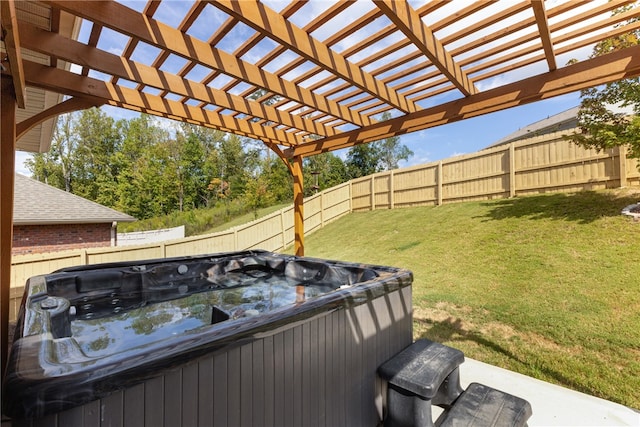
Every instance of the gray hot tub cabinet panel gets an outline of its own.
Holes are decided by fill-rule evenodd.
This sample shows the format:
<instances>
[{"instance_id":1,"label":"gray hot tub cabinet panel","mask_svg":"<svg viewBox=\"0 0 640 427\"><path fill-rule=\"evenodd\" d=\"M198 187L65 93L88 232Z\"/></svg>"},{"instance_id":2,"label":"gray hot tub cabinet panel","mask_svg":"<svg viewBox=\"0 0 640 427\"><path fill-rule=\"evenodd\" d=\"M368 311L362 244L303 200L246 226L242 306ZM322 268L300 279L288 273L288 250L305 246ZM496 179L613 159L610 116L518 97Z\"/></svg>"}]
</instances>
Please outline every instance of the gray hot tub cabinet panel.
<instances>
[{"instance_id":1,"label":"gray hot tub cabinet panel","mask_svg":"<svg viewBox=\"0 0 640 427\"><path fill-rule=\"evenodd\" d=\"M231 349L206 356L157 377L86 404L39 419L13 424L40 427L110 426L114 425L126 427L155 426L189 427L194 426L368 426L377 425L382 419L382 406L386 390L376 374L376 368L412 342L411 287L405 287L357 306L326 313Z\"/></svg>"}]
</instances>

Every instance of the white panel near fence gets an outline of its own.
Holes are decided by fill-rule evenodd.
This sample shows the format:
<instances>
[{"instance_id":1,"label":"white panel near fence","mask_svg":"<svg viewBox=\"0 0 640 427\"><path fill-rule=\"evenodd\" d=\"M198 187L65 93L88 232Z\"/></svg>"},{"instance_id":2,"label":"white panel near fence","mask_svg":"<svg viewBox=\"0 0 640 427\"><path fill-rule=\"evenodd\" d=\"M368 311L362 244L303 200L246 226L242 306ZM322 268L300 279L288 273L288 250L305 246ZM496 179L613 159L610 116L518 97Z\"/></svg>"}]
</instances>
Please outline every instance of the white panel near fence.
<instances>
[{"instance_id":1,"label":"white panel near fence","mask_svg":"<svg viewBox=\"0 0 640 427\"><path fill-rule=\"evenodd\" d=\"M137 245L160 242L170 240L185 238L185 225L164 229L123 233L117 233L117 246L124 246Z\"/></svg>"}]
</instances>

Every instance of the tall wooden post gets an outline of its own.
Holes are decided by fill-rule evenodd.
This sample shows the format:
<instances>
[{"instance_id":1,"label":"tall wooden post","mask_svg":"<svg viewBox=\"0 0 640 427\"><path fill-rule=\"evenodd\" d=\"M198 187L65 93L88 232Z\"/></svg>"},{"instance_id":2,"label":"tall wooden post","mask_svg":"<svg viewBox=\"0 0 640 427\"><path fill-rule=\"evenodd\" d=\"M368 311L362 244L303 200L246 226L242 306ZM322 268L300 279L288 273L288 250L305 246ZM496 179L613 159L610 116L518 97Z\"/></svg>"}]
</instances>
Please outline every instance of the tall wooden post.
<instances>
[{"instance_id":1,"label":"tall wooden post","mask_svg":"<svg viewBox=\"0 0 640 427\"><path fill-rule=\"evenodd\" d=\"M509 161L509 197L512 198L516 196L516 188L515 175L516 169L515 171L516 166L515 155L515 142L509 143L509 155L508 153Z\"/></svg>"},{"instance_id":2,"label":"tall wooden post","mask_svg":"<svg viewBox=\"0 0 640 427\"><path fill-rule=\"evenodd\" d=\"M437 206L441 206L443 203L443 163L444 162L440 161L438 162L436 179L437 181L437 200L436 202Z\"/></svg>"},{"instance_id":3,"label":"tall wooden post","mask_svg":"<svg viewBox=\"0 0 640 427\"><path fill-rule=\"evenodd\" d=\"M390 209L394 209L395 202L394 191L394 172L392 169L389 173L389 201Z\"/></svg>"},{"instance_id":4,"label":"tall wooden post","mask_svg":"<svg viewBox=\"0 0 640 427\"><path fill-rule=\"evenodd\" d=\"M291 159L291 170L293 177L294 219L294 232L295 238L294 242L295 254L298 256L304 256L304 210L303 206L304 202L303 185L303 178L302 157L298 156Z\"/></svg>"},{"instance_id":5,"label":"tall wooden post","mask_svg":"<svg viewBox=\"0 0 640 427\"><path fill-rule=\"evenodd\" d=\"M1 370L2 378L4 376L8 354L8 331L9 315L11 255L12 245L14 188L16 133L16 112L17 104L12 80L3 76L1 81L0 108L1 112L0 151L0 283L0 321L1 325L0 338Z\"/></svg>"}]
</instances>

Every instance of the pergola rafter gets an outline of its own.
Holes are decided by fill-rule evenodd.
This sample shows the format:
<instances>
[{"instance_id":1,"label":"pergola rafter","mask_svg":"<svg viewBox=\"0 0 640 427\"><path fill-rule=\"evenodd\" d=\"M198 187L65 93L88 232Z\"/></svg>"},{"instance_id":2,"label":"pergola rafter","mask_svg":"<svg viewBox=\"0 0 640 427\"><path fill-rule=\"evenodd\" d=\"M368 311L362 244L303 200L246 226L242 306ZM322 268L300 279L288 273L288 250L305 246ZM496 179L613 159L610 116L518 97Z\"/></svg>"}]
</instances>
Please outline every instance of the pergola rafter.
<instances>
[{"instance_id":1,"label":"pergola rafter","mask_svg":"<svg viewBox=\"0 0 640 427\"><path fill-rule=\"evenodd\" d=\"M96 105L110 105L208 127L260 140L283 160L294 177L295 252L303 255L302 161L304 157L350 147L552 97L620 79L640 75L640 47L632 47L597 58L586 59L585 50L604 39L640 28L640 6L620 13L620 7L634 4L634 0L562 0L551 7L543 0L502 1L498 0L409 2L405 0L337 1L319 0L264 3L259 1L197 0L191 3L154 0L145 2L46 0L1 0L0 5L2 32L2 126L0 183L3 192L0 224L2 311L6 316L6 284L10 283L11 203L15 149L47 150L50 136L41 124L62 113ZM579 53L581 62L570 66L565 63ZM2 339L6 341L6 319L2 319ZM379 122L382 113L390 113L392 120ZM58 104L41 101L58 97ZM26 98L27 90L40 96ZM119 39L117 47L109 38Z\"/></svg>"},{"instance_id":2,"label":"pergola rafter","mask_svg":"<svg viewBox=\"0 0 640 427\"><path fill-rule=\"evenodd\" d=\"M391 0L374 0L376 4L395 25L418 49L425 56L465 95L470 95L476 93L477 89L469 80L467 75L453 59L451 55L444 47L440 41L435 37L433 32L428 26L424 24L417 12L412 9L407 3L401 2L395 2Z\"/></svg>"},{"instance_id":3,"label":"pergola rafter","mask_svg":"<svg viewBox=\"0 0 640 427\"><path fill-rule=\"evenodd\" d=\"M21 30L24 46L36 52L55 52L58 57L69 62L79 64L84 62L87 57L95 60L94 70L131 81L143 81L145 86L161 89L192 99L200 101L205 104L212 104L220 107L285 125L293 128L304 129L313 134L324 136L336 135L335 129L322 127L313 122L302 117L283 114L278 110L270 106L250 101L242 97L220 90L215 89L203 84L187 80L176 75L112 54L64 37L40 29L27 23L21 23Z\"/></svg>"},{"instance_id":4,"label":"pergola rafter","mask_svg":"<svg viewBox=\"0 0 640 427\"><path fill-rule=\"evenodd\" d=\"M551 35L546 12L543 1L541 0L532 0L532 6L539 31L541 41L543 46L546 59L548 66L550 72L557 68Z\"/></svg>"},{"instance_id":5,"label":"pergola rafter","mask_svg":"<svg viewBox=\"0 0 640 427\"><path fill-rule=\"evenodd\" d=\"M108 104L159 116L201 125L260 139L285 145L297 145L301 140L291 133L268 127L258 125L248 120L237 119L229 115L220 115L205 109L190 106L182 103L121 86L91 78L77 75L67 71L45 66L29 61L24 61L25 77L29 84L46 90L64 92L71 95L81 97L87 94Z\"/></svg>"},{"instance_id":6,"label":"pergola rafter","mask_svg":"<svg viewBox=\"0 0 640 427\"><path fill-rule=\"evenodd\" d=\"M259 87L267 88L284 97L315 108L358 125L368 125L373 122L364 117L355 116L351 112L332 101L293 84L255 66L209 44L160 22L132 10L115 2L94 2L89 9L84 1L50 0L45 3L98 24L112 29L161 49L169 54L173 54L193 61ZM164 59L153 64L157 67L162 66Z\"/></svg>"},{"instance_id":7,"label":"pergola rafter","mask_svg":"<svg viewBox=\"0 0 640 427\"><path fill-rule=\"evenodd\" d=\"M266 34L281 45L293 51L318 65L331 64L331 71L339 77L351 84L383 100L398 109L405 112L415 111L416 107L410 104L391 89L372 77L369 73L351 63L342 56L314 38L302 29L291 23L279 14L258 2L253 0L248 0L240 2L228 0L217 0L210 2L211 4L260 32Z\"/></svg>"}]
</instances>

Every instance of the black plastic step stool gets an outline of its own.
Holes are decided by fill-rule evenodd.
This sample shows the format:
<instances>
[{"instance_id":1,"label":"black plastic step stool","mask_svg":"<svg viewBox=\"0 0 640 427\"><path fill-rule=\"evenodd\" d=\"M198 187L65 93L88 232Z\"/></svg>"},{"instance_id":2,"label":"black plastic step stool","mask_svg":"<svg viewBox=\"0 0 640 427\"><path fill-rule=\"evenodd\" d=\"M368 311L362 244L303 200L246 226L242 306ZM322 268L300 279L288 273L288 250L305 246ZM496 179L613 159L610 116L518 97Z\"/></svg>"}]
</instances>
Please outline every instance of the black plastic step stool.
<instances>
[{"instance_id":1,"label":"black plastic step stool","mask_svg":"<svg viewBox=\"0 0 640 427\"><path fill-rule=\"evenodd\" d=\"M478 383L471 383L455 402L451 409L442 414L435 424L440 427L460 427L464 426L485 427L525 427L529 418L532 414L532 410L528 401L512 395Z\"/></svg>"},{"instance_id":2,"label":"black plastic step stool","mask_svg":"<svg viewBox=\"0 0 640 427\"><path fill-rule=\"evenodd\" d=\"M464 362L464 356L461 351L424 339L415 342L379 367L378 372L381 378L388 381L387 398L387 414L384 421L384 427L433 427L431 407L432 404L449 408L462 392L459 377L459 365Z\"/></svg>"}]
</instances>

